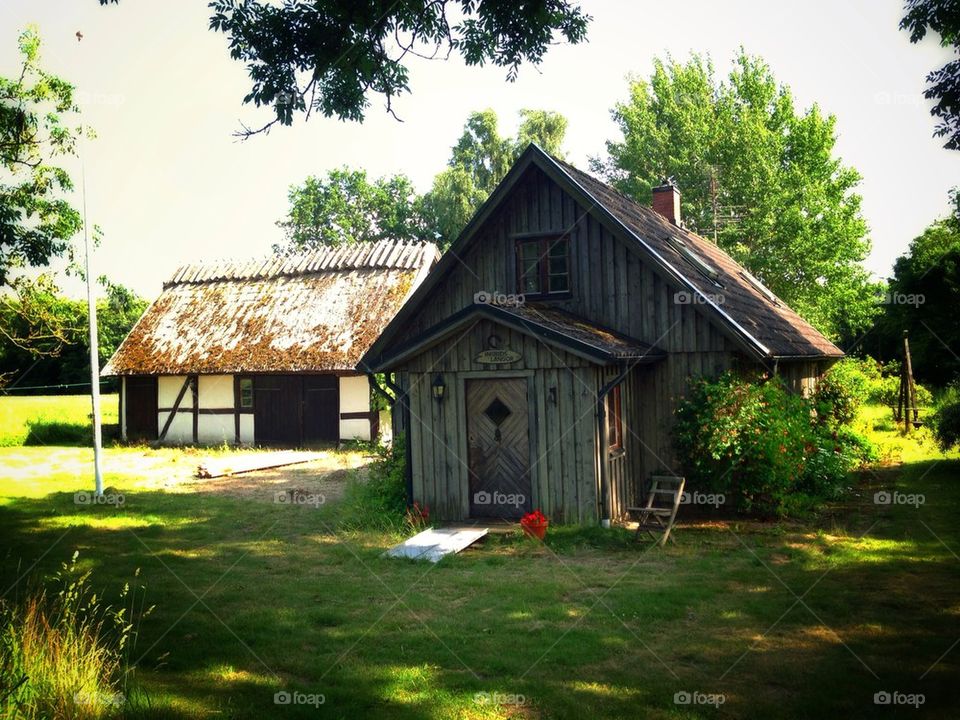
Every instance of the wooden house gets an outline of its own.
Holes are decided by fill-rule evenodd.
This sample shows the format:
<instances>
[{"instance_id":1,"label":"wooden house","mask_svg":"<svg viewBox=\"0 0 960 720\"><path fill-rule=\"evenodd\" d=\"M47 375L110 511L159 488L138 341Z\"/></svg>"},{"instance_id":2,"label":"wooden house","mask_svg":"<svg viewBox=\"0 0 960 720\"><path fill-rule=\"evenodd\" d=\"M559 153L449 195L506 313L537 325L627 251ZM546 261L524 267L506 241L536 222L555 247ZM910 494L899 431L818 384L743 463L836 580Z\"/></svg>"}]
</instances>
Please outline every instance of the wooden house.
<instances>
[{"instance_id":1,"label":"wooden house","mask_svg":"<svg viewBox=\"0 0 960 720\"><path fill-rule=\"evenodd\" d=\"M532 146L525 151L483 207L361 360L360 370L390 373L408 435L410 488L414 500L428 504L436 516L451 519L513 517L537 507L557 521L589 523L619 519L629 505L636 504L651 473L677 471L670 435L675 406L691 377L718 374L730 368L767 368L800 392L810 392L822 371L843 353L781 301L719 247L682 227L678 189L668 185L655 189L653 208L644 207L593 177Z\"/></svg>"},{"instance_id":2,"label":"wooden house","mask_svg":"<svg viewBox=\"0 0 960 720\"><path fill-rule=\"evenodd\" d=\"M377 432L377 413L371 410L371 391L367 376L354 370L358 360L437 261L439 254L434 244L382 241L323 250L309 255L244 262L185 266L177 270L111 358L101 374L120 377L120 423L122 437L167 443L217 443L298 446L349 439L371 439Z\"/></svg>"}]
</instances>

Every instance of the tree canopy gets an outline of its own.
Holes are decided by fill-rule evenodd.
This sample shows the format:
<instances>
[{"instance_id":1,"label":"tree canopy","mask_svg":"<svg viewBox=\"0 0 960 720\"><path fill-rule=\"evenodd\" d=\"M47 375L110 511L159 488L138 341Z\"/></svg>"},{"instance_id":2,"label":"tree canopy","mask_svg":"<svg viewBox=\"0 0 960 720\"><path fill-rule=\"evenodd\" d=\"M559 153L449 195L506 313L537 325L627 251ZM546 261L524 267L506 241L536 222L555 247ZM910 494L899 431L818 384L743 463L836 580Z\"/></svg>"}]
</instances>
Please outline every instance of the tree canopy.
<instances>
[{"instance_id":1,"label":"tree canopy","mask_svg":"<svg viewBox=\"0 0 960 720\"><path fill-rule=\"evenodd\" d=\"M240 135L248 136L268 130L275 124L291 125L296 115L308 117L314 112L344 120L363 121L372 94L383 96L388 113L396 96L410 91L408 61L412 57L431 59L457 53L468 66L496 65L507 69L507 81L514 81L523 62L538 65L556 37L575 45L585 40L590 17L570 0L329 0L280 0L211 0L210 29L226 34L231 57L246 66L252 85L243 102L271 108L275 118L257 129L244 128ZM99 0L101 5L116 4L120 0Z\"/></svg>"},{"instance_id":2,"label":"tree canopy","mask_svg":"<svg viewBox=\"0 0 960 720\"><path fill-rule=\"evenodd\" d=\"M515 137L500 135L497 114L492 110L474 112L467 118L462 135L452 149L448 166L435 177L431 190L424 196L418 195L410 180L402 174L370 180L365 171L345 167L328 172L325 177L312 176L289 190L289 214L277 224L285 230L285 243L273 248L279 253L311 251L320 247L384 239L412 240L421 239L436 242L443 250L450 244L508 171L517 157L530 142L536 142L549 152L559 156L568 121L562 116L549 110L521 110L521 122Z\"/></svg>"},{"instance_id":3,"label":"tree canopy","mask_svg":"<svg viewBox=\"0 0 960 720\"><path fill-rule=\"evenodd\" d=\"M906 13L901 22L900 28L909 32L911 42L916 43L924 39L929 31L939 34L942 47L953 49L954 55L960 56L960 0L906 0ZM925 92L925 98L936 101L930 113L939 119L933 135L946 138L945 149L960 150L960 57L956 57L941 68L931 71L926 78L928 86Z\"/></svg>"},{"instance_id":4,"label":"tree canopy","mask_svg":"<svg viewBox=\"0 0 960 720\"><path fill-rule=\"evenodd\" d=\"M20 35L19 48L22 60L18 72L10 77L0 77L0 220L0 285L10 285L13 272L23 268L47 266L51 260L67 252L70 240L82 227L82 218L64 196L74 187L68 173L56 163L58 158L73 154L78 131L68 125L77 111L70 83L43 70L40 64L40 38L35 28L29 28Z\"/></svg>"},{"instance_id":5,"label":"tree canopy","mask_svg":"<svg viewBox=\"0 0 960 720\"><path fill-rule=\"evenodd\" d=\"M671 177L681 190L681 206L684 225L718 243L810 322L832 337L867 327L875 312L876 290L861 264L871 248L856 189L861 176L835 156L835 119L814 106L798 113L789 87L778 83L764 61L740 51L726 80L717 78L711 61L695 54L686 63L656 59L650 80L632 80L629 99L616 105L612 113L624 137L608 143L609 161L593 163L595 169L605 173L622 191L644 203L650 203L652 188Z\"/></svg>"},{"instance_id":6,"label":"tree canopy","mask_svg":"<svg viewBox=\"0 0 960 720\"><path fill-rule=\"evenodd\" d=\"M370 180L365 171L345 167L328 172L326 177L309 176L302 184L291 187L288 195L290 206L287 217L277 223L285 231L285 244L274 248L275 252L303 252L317 249L321 247L384 239L410 240L426 238L428 234L420 210L420 200L410 180L402 174Z\"/></svg>"},{"instance_id":7,"label":"tree canopy","mask_svg":"<svg viewBox=\"0 0 960 720\"><path fill-rule=\"evenodd\" d=\"M920 381L942 386L960 378L960 359L957 354L960 344L960 324L956 319L956 310L960 305L960 210L955 214L932 223L923 233L912 241L907 252L896 260L882 312L876 327L878 354L884 359L899 359L902 355L902 333L905 329L909 335L914 374ZM960 192L954 196L960 202Z\"/></svg>"},{"instance_id":8,"label":"tree canopy","mask_svg":"<svg viewBox=\"0 0 960 720\"><path fill-rule=\"evenodd\" d=\"M441 246L445 247L452 243L479 207L489 196L523 150L533 141L553 155L562 156L562 147L567 127L567 119L554 111L524 109L520 112L521 120L516 137L504 137L499 132L497 115L492 109L472 113L465 124L463 133L452 150L448 167L435 177L432 188L423 198L423 207L427 223L438 235Z\"/></svg>"}]
</instances>

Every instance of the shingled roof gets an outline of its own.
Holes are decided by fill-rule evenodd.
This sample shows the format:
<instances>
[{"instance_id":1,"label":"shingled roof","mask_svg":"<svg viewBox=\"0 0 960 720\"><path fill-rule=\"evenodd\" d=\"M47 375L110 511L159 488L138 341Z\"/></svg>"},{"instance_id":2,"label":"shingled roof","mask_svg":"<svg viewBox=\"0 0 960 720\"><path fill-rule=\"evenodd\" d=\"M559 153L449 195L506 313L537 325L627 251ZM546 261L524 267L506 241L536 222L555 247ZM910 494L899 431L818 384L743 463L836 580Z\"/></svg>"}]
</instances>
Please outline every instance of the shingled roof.
<instances>
[{"instance_id":1,"label":"shingled roof","mask_svg":"<svg viewBox=\"0 0 960 720\"><path fill-rule=\"evenodd\" d=\"M158 374L320 371L351 370L429 271L440 255L432 243L408 243L385 240L324 250L305 255L250 261L187 265L176 271L104 368L103 376Z\"/></svg>"},{"instance_id":2,"label":"shingled roof","mask_svg":"<svg viewBox=\"0 0 960 720\"><path fill-rule=\"evenodd\" d=\"M762 345L771 357L839 357L845 353L755 279L738 263L717 245L691 231L673 224L652 208L642 205L605 183L565 162L550 158L578 185L671 266L683 274L686 280L705 295L723 300L718 302L719 310ZM684 246L708 263L716 272L716 278L705 277L682 251Z\"/></svg>"}]
</instances>

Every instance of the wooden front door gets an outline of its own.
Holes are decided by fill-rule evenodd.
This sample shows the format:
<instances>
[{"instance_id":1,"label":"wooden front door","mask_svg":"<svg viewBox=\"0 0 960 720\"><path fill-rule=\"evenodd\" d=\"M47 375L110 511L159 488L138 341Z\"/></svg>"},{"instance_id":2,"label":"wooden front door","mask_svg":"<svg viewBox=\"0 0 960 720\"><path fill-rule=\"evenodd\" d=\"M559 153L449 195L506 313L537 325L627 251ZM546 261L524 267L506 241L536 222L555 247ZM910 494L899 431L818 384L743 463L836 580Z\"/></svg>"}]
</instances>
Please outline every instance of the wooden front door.
<instances>
[{"instance_id":1,"label":"wooden front door","mask_svg":"<svg viewBox=\"0 0 960 720\"><path fill-rule=\"evenodd\" d=\"M303 377L304 403L303 421L304 425L304 442L339 442L339 378L334 375L320 375Z\"/></svg>"},{"instance_id":2,"label":"wooden front door","mask_svg":"<svg viewBox=\"0 0 960 720\"><path fill-rule=\"evenodd\" d=\"M529 426L526 378L506 378L466 380L466 407L468 432L470 512L471 517L515 519L531 510L532 485L530 475Z\"/></svg>"},{"instance_id":3,"label":"wooden front door","mask_svg":"<svg viewBox=\"0 0 960 720\"><path fill-rule=\"evenodd\" d=\"M264 375L254 377L254 430L256 444L279 445L289 447L296 447L302 444L301 427L301 416L302 380L300 376Z\"/></svg>"},{"instance_id":4,"label":"wooden front door","mask_svg":"<svg viewBox=\"0 0 960 720\"><path fill-rule=\"evenodd\" d=\"M127 439L132 440L155 440L158 435L158 385L156 376L127 376L124 387L125 393L124 398Z\"/></svg>"}]
</instances>

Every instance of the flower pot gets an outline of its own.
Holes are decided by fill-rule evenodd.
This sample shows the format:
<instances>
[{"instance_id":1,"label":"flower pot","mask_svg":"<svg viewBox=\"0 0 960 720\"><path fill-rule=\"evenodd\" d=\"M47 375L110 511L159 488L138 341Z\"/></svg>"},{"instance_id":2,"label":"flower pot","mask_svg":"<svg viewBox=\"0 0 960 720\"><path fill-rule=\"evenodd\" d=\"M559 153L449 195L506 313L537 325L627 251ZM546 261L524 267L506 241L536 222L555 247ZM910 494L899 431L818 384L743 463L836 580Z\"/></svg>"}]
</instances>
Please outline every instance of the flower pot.
<instances>
[{"instance_id":1,"label":"flower pot","mask_svg":"<svg viewBox=\"0 0 960 720\"><path fill-rule=\"evenodd\" d=\"M542 541L544 538L549 524L548 522L544 522L536 525L524 523L521 523L521 527L528 536Z\"/></svg>"}]
</instances>

